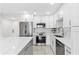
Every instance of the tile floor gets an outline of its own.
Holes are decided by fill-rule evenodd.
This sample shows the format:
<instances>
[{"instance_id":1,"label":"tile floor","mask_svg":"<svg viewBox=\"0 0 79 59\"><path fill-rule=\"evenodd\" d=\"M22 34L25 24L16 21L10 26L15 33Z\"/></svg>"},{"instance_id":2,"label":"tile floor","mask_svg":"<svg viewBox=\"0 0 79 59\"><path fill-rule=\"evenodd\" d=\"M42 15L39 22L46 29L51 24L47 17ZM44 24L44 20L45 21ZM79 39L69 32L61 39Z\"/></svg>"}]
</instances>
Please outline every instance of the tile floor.
<instances>
[{"instance_id":1,"label":"tile floor","mask_svg":"<svg viewBox=\"0 0 79 59\"><path fill-rule=\"evenodd\" d=\"M33 55L53 55L53 53L50 47L51 46L39 45L40 46L33 45Z\"/></svg>"}]
</instances>

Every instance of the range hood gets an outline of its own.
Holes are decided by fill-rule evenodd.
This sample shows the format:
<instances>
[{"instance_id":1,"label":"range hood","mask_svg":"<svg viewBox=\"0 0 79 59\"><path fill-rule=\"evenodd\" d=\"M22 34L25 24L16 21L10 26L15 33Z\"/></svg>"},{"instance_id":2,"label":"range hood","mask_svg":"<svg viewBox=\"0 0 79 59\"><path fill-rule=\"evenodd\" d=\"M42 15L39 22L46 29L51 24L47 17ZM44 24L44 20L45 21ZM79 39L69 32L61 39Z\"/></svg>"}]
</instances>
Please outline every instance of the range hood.
<instances>
[{"instance_id":1,"label":"range hood","mask_svg":"<svg viewBox=\"0 0 79 59\"><path fill-rule=\"evenodd\" d=\"M45 28L45 23L37 23L37 28Z\"/></svg>"}]
</instances>

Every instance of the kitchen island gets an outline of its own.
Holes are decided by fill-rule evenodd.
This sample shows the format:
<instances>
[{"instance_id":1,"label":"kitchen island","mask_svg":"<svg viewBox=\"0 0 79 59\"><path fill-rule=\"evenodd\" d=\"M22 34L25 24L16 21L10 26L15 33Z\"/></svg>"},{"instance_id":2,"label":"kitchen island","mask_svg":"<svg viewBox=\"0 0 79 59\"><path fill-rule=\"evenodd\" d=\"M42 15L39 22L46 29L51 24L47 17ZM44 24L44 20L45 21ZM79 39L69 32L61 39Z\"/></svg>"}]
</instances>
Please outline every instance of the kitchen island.
<instances>
[{"instance_id":1,"label":"kitchen island","mask_svg":"<svg viewBox=\"0 0 79 59\"><path fill-rule=\"evenodd\" d=\"M17 54L22 55L24 55L22 51L24 51L25 47L28 45L29 45L30 42L31 44L30 43L31 47L32 48L32 37L10 37L8 38L0 38L0 55L19 55ZM31 51L31 53L32 53L32 52ZM32 50L32 49L31 49L31 50Z\"/></svg>"}]
</instances>

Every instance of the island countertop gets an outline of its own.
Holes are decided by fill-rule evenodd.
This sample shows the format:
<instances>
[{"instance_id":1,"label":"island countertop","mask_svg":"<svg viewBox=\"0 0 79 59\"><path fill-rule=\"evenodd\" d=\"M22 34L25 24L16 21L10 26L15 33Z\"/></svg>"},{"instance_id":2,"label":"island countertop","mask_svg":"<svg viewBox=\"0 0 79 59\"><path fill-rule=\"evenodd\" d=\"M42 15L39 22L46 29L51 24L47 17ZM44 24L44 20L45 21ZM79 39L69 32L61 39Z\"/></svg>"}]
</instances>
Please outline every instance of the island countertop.
<instances>
[{"instance_id":1,"label":"island countertop","mask_svg":"<svg viewBox=\"0 0 79 59\"><path fill-rule=\"evenodd\" d=\"M32 37L10 37L8 38L0 38L0 55L16 55L29 43L32 39Z\"/></svg>"}]
</instances>

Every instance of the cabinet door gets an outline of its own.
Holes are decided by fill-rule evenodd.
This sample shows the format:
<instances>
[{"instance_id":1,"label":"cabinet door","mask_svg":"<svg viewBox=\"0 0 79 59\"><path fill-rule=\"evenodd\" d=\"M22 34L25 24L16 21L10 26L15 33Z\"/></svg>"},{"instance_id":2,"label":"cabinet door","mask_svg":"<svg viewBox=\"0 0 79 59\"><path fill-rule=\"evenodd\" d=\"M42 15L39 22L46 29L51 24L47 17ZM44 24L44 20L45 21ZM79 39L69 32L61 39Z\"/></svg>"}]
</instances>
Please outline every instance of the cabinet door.
<instances>
[{"instance_id":1,"label":"cabinet door","mask_svg":"<svg viewBox=\"0 0 79 59\"><path fill-rule=\"evenodd\" d=\"M49 21L49 27L52 28L54 27L54 25L53 22L54 24L53 19L53 15L51 15Z\"/></svg>"},{"instance_id":2,"label":"cabinet door","mask_svg":"<svg viewBox=\"0 0 79 59\"><path fill-rule=\"evenodd\" d=\"M54 54L56 54L56 41L54 37L53 37L52 41L52 45L53 49L52 47Z\"/></svg>"},{"instance_id":3,"label":"cabinet door","mask_svg":"<svg viewBox=\"0 0 79 59\"><path fill-rule=\"evenodd\" d=\"M50 35L50 46L52 46L52 37L51 39L52 35Z\"/></svg>"},{"instance_id":4,"label":"cabinet door","mask_svg":"<svg viewBox=\"0 0 79 59\"><path fill-rule=\"evenodd\" d=\"M45 23L45 16L42 16L41 18L41 22L44 23Z\"/></svg>"},{"instance_id":5,"label":"cabinet door","mask_svg":"<svg viewBox=\"0 0 79 59\"><path fill-rule=\"evenodd\" d=\"M71 25L71 23L73 19L72 20L73 16L72 18L73 13L72 10L69 10L71 7L68 6L64 8L63 11L64 11L63 14L63 26L66 27L70 27Z\"/></svg>"},{"instance_id":6,"label":"cabinet door","mask_svg":"<svg viewBox=\"0 0 79 59\"><path fill-rule=\"evenodd\" d=\"M44 20L46 24L46 28L49 28L49 20L50 22L49 18L50 20L49 16L45 16L45 20Z\"/></svg>"},{"instance_id":7,"label":"cabinet door","mask_svg":"<svg viewBox=\"0 0 79 59\"><path fill-rule=\"evenodd\" d=\"M70 6L70 12L69 10L70 14L70 17L72 22L71 23L72 26L79 26L79 4L74 4ZM72 8L71 9L71 7L72 7Z\"/></svg>"},{"instance_id":8,"label":"cabinet door","mask_svg":"<svg viewBox=\"0 0 79 59\"><path fill-rule=\"evenodd\" d=\"M57 19L57 15L54 15L53 18L53 27L56 28L57 27L56 24Z\"/></svg>"},{"instance_id":9,"label":"cabinet door","mask_svg":"<svg viewBox=\"0 0 79 59\"><path fill-rule=\"evenodd\" d=\"M68 27L69 26L69 22L71 19L71 25L74 26L79 26L79 4L66 4L66 6L64 6L63 11L64 11L63 15L64 19L64 27Z\"/></svg>"},{"instance_id":10,"label":"cabinet door","mask_svg":"<svg viewBox=\"0 0 79 59\"><path fill-rule=\"evenodd\" d=\"M56 54L56 40L55 39L51 34L50 39L50 43L53 53Z\"/></svg>"},{"instance_id":11,"label":"cabinet door","mask_svg":"<svg viewBox=\"0 0 79 59\"><path fill-rule=\"evenodd\" d=\"M72 49L71 47L72 51L72 54L77 55L79 55L79 27L73 27L71 32L72 44Z\"/></svg>"},{"instance_id":12,"label":"cabinet door","mask_svg":"<svg viewBox=\"0 0 79 59\"><path fill-rule=\"evenodd\" d=\"M70 27L70 19L71 21L70 16L73 12L71 14L72 9L71 8L73 7L69 7L71 6L67 4L63 6L61 10L63 11L63 16L62 14L63 18L63 27Z\"/></svg>"},{"instance_id":13,"label":"cabinet door","mask_svg":"<svg viewBox=\"0 0 79 59\"><path fill-rule=\"evenodd\" d=\"M56 22L57 27L63 27L63 18L61 18L63 17L59 18Z\"/></svg>"},{"instance_id":14,"label":"cabinet door","mask_svg":"<svg viewBox=\"0 0 79 59\"><path fill-rule=\"evenodd\" d=\"M37 23L41 22L40 21L40 17L38 16L34 16L33 21L33 28L36 28Z\"/></svg>"},{"instance_id":15,"label":"cabinet door","mask_svg":"<svg viewBox=\"0 0 79 59\"><path fill-rule=\"evenodd\" d=\"M69 27L70 25L70 23L71 19L69 19L69 15L67 11L64 11L63 18L63 27Z\"/></svg>"}]
</instances>

